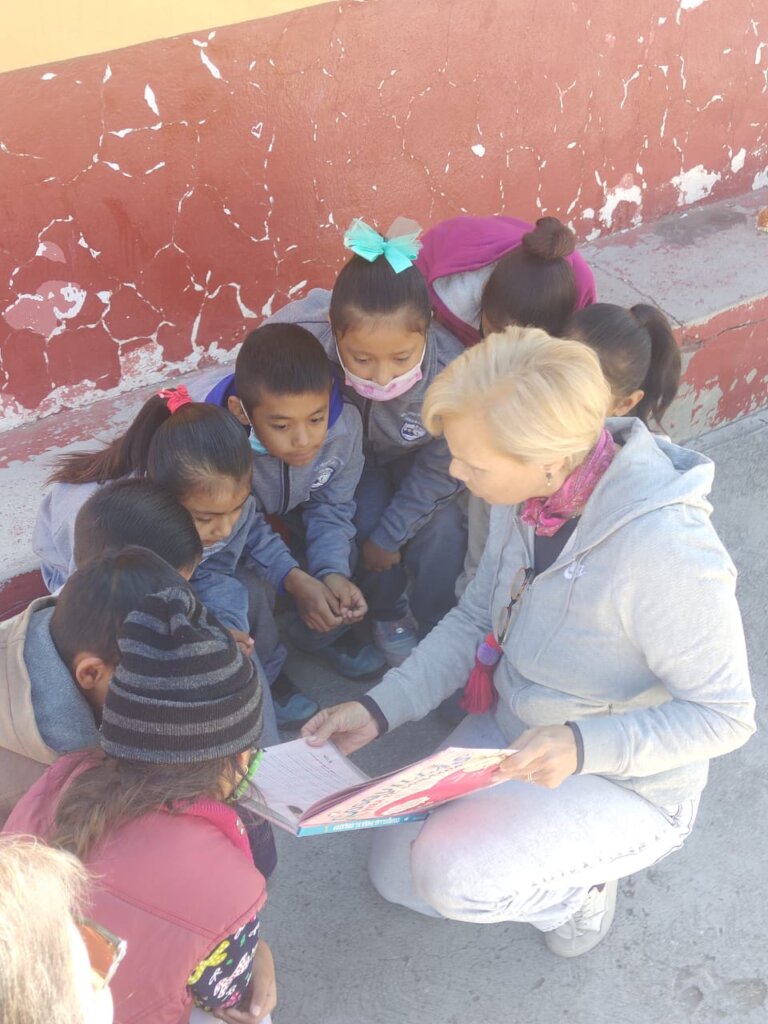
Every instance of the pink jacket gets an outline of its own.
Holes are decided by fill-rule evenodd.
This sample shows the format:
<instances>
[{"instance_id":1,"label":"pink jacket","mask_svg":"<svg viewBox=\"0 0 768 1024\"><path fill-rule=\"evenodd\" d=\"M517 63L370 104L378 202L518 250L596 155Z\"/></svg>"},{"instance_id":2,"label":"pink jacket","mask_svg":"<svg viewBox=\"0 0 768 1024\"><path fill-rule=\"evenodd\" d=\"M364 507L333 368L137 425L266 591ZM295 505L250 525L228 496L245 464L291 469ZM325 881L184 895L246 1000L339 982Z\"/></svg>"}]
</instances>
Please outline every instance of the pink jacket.
<instances>
[{"instance_id":1,"label":"pink jacket","mask_svg":"<svg viewBox=\"0 0 768 1024\"><path fill-rule=\"evenodd\" d=\"M466 347L478 342L481 336L476 326L461 318L438 293L434 283L441 279L454 278L459 287L468 287L476 292L475 301L478 311L482 290L495 264L501 257L521 244L523 235L532 230L532 225L519 219L503 216L469 217L465 216L446 220L429 229L422 238L422 247L416 262L427 283L432 303L438 318ZM581 255L576 251L568 259L573 268L577 292L576 310L596 301L595 283L591 270ZM473 274L477 281L467 281ZM455 275L466 275L462 280Z\"/></svg>"},{"instance_id":2,"label":"pink jacket","mask_svg":"<svg viewBox=\"0 0 768 1024\"><path fill-rule=\"evenodd\" d=\"M243 826L234 808L218 801L201 799L179 814L152 812L117 829L96 847L86 864L93 878L88 915L127 942L127 954L112 983L116 1024L186 1024L193 1005L185 983L193 970L221 941L259 913L266 897L264 878L253 865ZM3 831L49 837L61 794L70 781L93 763L94 754L80 752L59 758L18 803Z\"/></svg>"}]
</instances>

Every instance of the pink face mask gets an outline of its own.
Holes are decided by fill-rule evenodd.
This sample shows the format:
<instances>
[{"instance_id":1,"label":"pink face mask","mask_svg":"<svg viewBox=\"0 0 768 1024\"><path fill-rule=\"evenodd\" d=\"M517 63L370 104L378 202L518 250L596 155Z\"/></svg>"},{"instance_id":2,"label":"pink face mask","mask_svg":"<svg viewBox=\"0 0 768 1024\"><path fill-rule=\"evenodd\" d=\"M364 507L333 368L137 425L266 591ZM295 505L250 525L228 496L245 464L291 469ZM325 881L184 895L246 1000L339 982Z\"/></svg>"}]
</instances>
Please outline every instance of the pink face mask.
<instances>
[{"instance_id":1,"label":"pink face mask","mask_svg":"<svg viewBox=\"0 0 768 1024\"><path fill-rule=\"evenodd\" d=\"M426 343L420 359L411 369L400 375L391 379L388 384L383 386L374 381L364 379L350 372L344 364L337 346L337 353L340 363L345 374L345 383L363 398L373 401L390 401L403 395L422 379L422 366L426 351Z\"/></svg>"}]
</instances>

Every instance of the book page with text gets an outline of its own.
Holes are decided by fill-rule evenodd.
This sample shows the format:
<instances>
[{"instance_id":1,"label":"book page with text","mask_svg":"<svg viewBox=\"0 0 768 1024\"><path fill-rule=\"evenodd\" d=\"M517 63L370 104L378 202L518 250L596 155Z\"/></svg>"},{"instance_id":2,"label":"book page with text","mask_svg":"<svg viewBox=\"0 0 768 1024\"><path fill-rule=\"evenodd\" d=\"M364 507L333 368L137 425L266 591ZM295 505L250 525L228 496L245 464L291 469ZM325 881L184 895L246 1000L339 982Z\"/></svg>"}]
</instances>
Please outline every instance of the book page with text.
<instances>
[{"instance_id":1,"label":"book page with text","mask_svg":"<svg viewBox=\"0 0 768 1024\"><path fill-rule=\"evenodd\" d=\"M258 811L263 804L286 823L295 827L306 810L317 802L337 792L368 781L368 777L339 752L331 742L319 747L310 747L303 738L266 748L254 780L254 798L246 800Z\"/></svg>"}]
</instances>

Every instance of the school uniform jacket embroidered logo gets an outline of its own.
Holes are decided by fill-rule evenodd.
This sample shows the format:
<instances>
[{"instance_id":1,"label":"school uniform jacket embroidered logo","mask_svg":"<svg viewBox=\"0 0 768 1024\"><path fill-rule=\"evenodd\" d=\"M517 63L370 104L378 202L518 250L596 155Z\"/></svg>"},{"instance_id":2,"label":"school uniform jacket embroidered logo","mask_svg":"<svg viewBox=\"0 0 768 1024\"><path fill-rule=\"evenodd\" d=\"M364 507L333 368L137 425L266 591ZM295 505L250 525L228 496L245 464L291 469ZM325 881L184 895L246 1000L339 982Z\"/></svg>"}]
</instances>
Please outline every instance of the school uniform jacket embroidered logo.
<instances>
[{"instance_id":1,"label":"school uniform jacket embroidered logo","mask_svg":"<svg viewBox=\"0 0 768 1024\"><path fill-rule=\"evenodd\" d=\"M405 413L403 416L403 421L400 428L400 436L407 442L411 442L419 440L428 434L418 415L413 413Z\"/></svg>"},{"instance_id":2,"label":"school uniform jacket embroidered logo","mask_svg":"<svg viewBox=\"0 0 768 1024\"><path fill-rule=\"evenodd\" d=\"M320 467L317 475L309 490L315 490L324 486L328 483L336 471L337 466L329 463Z\"/></svg>"}]
</instances>

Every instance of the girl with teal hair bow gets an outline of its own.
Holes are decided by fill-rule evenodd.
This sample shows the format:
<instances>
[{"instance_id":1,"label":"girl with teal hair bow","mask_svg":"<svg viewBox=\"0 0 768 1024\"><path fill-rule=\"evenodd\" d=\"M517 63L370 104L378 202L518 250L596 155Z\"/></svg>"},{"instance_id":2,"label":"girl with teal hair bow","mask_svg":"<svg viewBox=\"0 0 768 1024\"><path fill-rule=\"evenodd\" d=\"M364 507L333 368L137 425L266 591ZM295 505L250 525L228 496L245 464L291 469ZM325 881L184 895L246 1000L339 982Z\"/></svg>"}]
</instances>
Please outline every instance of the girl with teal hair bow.
<instances>
[{"instance_id":1,"label":"girl with teal hair bow","mask_svg":"<svg viewBox=\"0 0 768 1024\"><path fill-rule=\"evenodd\" d=\"M355 496L358 562L354 577L367 599L374 641L390 665L399 665L416 645L420 635L429 631L455 603L454 590L466 549L466 529L460 485L449 473L450 460L444 440L431 438L421 422L421 406L428 385L463 349L447 331L433 323L427 284L415 263L420 247L418 223L401 217L383 235L361 218L354 219L344 235L344 244L353 254L339 274L331 293L318 289L274 315L273 320L302 324L317 336L343 379L345 398L359 408L363 424L365 465Z\"/></svg>"},{"instance_id":2,"label":"girl with teal hair bow","mask_svg":"<svg viewBox=\"0 0 768 1024\"><path fill-rule=\"evenodd\" d=\"M344 245L356 255L374 263L381 255L385 258L397 275L413 265L421 248L421 243L418 239L421 229L416 222L402 217L396 219L384 237L360 218L355 218L344 236Z\"/></svg>"}]
</instances>

